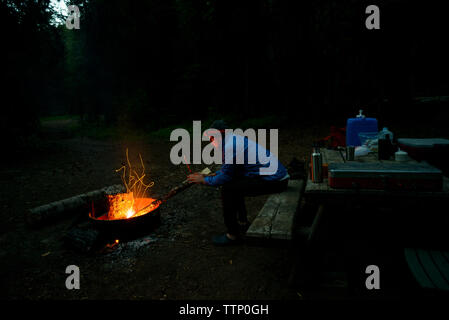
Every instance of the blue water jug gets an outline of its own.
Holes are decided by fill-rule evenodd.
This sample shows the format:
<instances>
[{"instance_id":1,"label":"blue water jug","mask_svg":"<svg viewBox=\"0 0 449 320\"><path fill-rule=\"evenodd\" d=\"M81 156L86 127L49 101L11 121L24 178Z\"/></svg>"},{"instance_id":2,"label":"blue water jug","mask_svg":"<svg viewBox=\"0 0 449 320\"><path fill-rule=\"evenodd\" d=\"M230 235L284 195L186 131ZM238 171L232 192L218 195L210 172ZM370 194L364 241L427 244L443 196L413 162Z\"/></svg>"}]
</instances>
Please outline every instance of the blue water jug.
<instances>
[{"instance_id":1,"label":"blue water jug","mask_svg":"<svg viewBox=\"0 0 449 320\"><path fill-rule=\"evenodd\" d=\"M363 110L359 110L359 115L356 116L356 118L350 118L347 120L346 137L346 146L360 146L361 144L359 136L359 133L364 132L378 132L378 126L377 119L373 118L367 118L362 114Z\"/></svg>"}]
</instances>

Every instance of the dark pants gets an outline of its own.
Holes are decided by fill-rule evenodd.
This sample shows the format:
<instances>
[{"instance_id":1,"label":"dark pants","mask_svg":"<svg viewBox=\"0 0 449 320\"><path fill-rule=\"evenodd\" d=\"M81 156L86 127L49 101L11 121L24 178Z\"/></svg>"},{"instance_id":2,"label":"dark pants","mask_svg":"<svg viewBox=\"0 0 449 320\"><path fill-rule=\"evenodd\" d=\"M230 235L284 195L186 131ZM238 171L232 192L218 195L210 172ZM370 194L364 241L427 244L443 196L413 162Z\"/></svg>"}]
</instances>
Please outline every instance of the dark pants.
<instances>
[{"instance_id":1,"label":"dark pants","mask_svg":"<svg viewBox=\"0 0 449 320\"><path fill-rule=\"evenodd\" d=\"M234 235L240 235L240 225L247 223L247 213L244 198L248 196L250 197L255 196L282 192L287 189L288 179L281 181L269 181L258 178L250 178L244 177L238 179L232 180L221 187L224 222L228 233Z\"/></svg>"}]
</instances>

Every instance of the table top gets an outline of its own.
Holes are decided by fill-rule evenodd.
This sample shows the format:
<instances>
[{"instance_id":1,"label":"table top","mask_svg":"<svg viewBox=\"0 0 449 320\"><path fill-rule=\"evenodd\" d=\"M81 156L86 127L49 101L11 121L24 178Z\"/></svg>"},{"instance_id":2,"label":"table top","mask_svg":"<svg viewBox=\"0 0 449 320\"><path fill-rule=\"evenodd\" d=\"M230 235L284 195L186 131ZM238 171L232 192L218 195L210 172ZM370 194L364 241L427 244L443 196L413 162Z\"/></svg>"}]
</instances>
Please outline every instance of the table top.
<instances>
[{"instance_id":1,"label":"table top","mask_svg":"<svg viewBox=\"0 0 449 320\"><path fill-rule=\"evenodd\" d=\"M449 199L449 178L443 176L443 189L440 191L399 191L367 189L349 189L333 188L328 185L328 179L326 178L320 183L313 182L309 175L305 190L305 194L312 195L346 195L384 195L388 193L390 195L397 195L413 197L419 196L448 197ZM341 152L337 150L321 149L323 164L336 163L344 163L344 151ZM355 158L355 161L363 163L394 163L394 160L378 160L376 153L371 153L367 155ZM414 160L410 160L409 163L419 163Z\"/></svg>"}]
</instances>

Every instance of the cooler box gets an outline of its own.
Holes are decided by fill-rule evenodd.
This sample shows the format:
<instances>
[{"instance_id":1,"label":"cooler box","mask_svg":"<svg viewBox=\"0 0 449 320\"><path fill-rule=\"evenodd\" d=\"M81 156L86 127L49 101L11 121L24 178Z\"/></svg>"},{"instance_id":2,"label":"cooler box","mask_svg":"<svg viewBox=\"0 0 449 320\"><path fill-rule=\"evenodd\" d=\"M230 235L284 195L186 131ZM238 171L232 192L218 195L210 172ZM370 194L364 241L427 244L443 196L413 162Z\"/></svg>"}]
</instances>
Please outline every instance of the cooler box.
<instances>
[{"instance_id":1,"label":"cooler box","mask_svg":"<svg viewBox=\"0 0 449 320\"><path fill-rule=\"evenodd\" d=\"M329 186L333 188L358 189L397 190L442 191L443 179L442 171L425 163L370 163L348 162L345 163L330 163L328 169L328 178Z\"/></svg>"},{"instance_id":2,"label":"cooler box","mask_svg":"<svg viewBox=\"0 0 449 320\"><path fill-rule=\"evenodd\" d=\"M444 150L444 149L449 150L449 140L441 138L423 139L401 138L397 140L399 148L405 151L413 158L417 160L427 160L436 156L436 152Z\"/></svg>"},{"instance_id":3,"label":"cooler box","mask_svg":"<svg viewBox=\"0 0 449 320\"><path fill-rule=\"evenodd\" d=\"M397 141L400 149L406 151L410 157L418 161L424 160L428 162L432 165L442 170L445 175L449 174L449 140L441 138L423 139L418 139L402 138Z\"/></svg>"}]
</instances>

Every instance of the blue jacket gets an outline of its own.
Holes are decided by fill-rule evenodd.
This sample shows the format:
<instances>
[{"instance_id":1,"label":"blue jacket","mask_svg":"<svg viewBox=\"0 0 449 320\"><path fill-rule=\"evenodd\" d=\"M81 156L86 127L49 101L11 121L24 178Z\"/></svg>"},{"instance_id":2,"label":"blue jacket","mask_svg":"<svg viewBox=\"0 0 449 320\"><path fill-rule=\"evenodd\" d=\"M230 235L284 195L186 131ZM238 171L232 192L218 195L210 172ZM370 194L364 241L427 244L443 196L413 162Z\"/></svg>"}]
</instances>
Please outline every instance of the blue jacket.
<instances>
[{"instance_id":1,"label":"blue jacket","mask_svg":"<svg viewBox=\"0 0 449 320\"><path fill-rule=\"evenodd\" d=\"M275 181L288 177L288 173L286 169L272 153L246 137L233 135L227 135L223 144L222 145L222 155L223 163L220 170L216 172L216 176L209 176L205 177L205 184L212 186L219 186L224 184L237 177L257 177L264 180ZM268 174L261 174L260 168L269 168L271 161L277 161L277 168ZM270 158L270 162L263 164L259 162L258 151L262 154L265 152L266 156ZM228 158L232 156L232 163L225 163L225 154L228 154ZM237 147L243 148L244 152L243 153L244 159L242 159L242 154L236 153ZM249 154L255 155L255 163L248 163L253 161L249 161ZM238 158L244 163L241 164L237 163Z\"/></svg>"}]
</instances>

